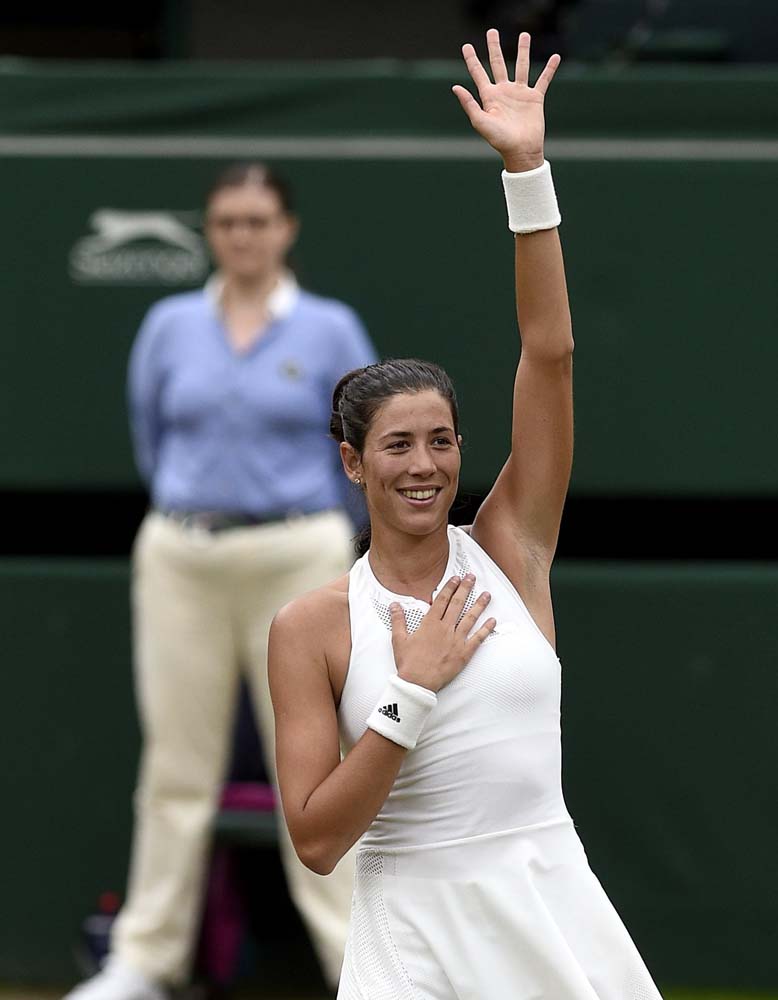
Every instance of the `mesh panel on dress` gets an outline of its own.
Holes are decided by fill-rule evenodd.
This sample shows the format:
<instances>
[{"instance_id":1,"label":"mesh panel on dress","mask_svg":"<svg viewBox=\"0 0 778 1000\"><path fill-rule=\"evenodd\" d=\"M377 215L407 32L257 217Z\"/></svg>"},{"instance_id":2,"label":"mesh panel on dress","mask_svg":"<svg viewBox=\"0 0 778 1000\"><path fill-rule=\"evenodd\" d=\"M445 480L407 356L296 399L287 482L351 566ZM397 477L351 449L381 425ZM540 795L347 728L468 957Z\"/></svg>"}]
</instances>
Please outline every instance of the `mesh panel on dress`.
<instances>
[{"instance_id":1,"label":"mesh panel on dress","mask_svg":"<svg viewBox=\"0 0 778 1000\"><path fill-rule=\"evenodd\" d=\"M475 603L476 599L476 595L475 591L471 591L468 596L466 600L459 618L460 622L463 616L469 612Z\"/></svg>"},{"instance_id":2,"label":"mesh panel on dress","mask_svg":"<svg viewBox=\"0 0 778 1000\"><path fill-rule=\"evenodd\" d=\"M425 612L418 608L403 608L406 622L406 630L409 635L413 634L419 627L424 618ZM391 632L391 614L389 607L375 597L371 599L374 609L385 628ZM463 607L459 620L471 609L476 599L476 595L471 591ZM494 637L495 633L493 630L483 641L487 642Z\"/></svg>"},{"instance_id":3,"label":"mesh panel on dress","mask_svg":"<svg viewBox=\"0 0 778 1000\"><path fill-rule=\"evenodd\" d=\"M607 972L602 972L599 980L589 979L598 996L610 1000L663 1000L639 954L630 941L628 949L622 940L620 947L624 949L621 954L617 953L620 961Z\"/></svg>"},{"instance_id":4,"label":"mesh panel on dress","mask_svg":"<svg viewBox=\"0 0 778 1000\"><path fill-rule=\"evenodd\" d=\"M369 851L358 851L356 859L355 889L349 942L338 994L338 1000L419 1000L416 991L392 938L382 895L383 859L380 853Z\"/></svg>"},{"instance_id":5,"label":"mesh panel on dress","mask_svg":"<svg viewBox=\"0 0 778 1000\"><path fill-rule=\"evenodd\" d=\"M403 608L406 622L406 628L409 635L417 630L424 618L424 612L417 608ZM372 601L373 606L381 621L388 630L391 631L391 614L389 607L374 597Z\"/></svg>"},{"instance_id":6,"label":"mesh panel on dress","mask_svg":"<svg viewBox=\"0 0 778 1000\"><path fill-rule=\"evenodd\" d=\"M406 628L409 635L416 631L420 626L425 614L420 608L403 607L406 623ZM387 630L391 631L391 613L387 604L373 596L371 600L374 608L380 620ZM460 555L456 562L456 575L463 577L470 572L470 565L466 556ZM459 620L472 608L478 595L477 588L474 588L468 595L460 615Z\"/></svg>"},{"instance_id":7,"label":"mesh panel on dress","mask_svg":"<svg viewBox=\"0 0 778 1000\"><path fill-rule=\"evenodd\" d=\"M628 1000L661 1000L661 995L652 981L651 982L648 972L640 961L640 968L635 968L628 977L628 983L623 995Z\"/></svg>"}]
</instances>

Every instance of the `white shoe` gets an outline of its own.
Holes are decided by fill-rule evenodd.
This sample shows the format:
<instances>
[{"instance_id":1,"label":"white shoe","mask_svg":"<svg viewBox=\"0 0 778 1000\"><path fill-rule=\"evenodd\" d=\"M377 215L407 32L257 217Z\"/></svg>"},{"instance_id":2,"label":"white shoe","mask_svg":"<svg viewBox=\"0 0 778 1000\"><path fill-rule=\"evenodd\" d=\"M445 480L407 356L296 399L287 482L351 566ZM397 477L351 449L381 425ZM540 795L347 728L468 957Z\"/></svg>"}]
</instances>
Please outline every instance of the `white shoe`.
<instances>
[{"instance_id":1,"label":"white shoe","mask_svg":"<svg viewBox=\"0 0 778 1000\"><path fill-rule=\"evenodd\" d=\"M110 958L107 964L97 975L77 986L65 996L62 1000L167 1000L167 994L161 985L115 958Z\"/></svg>"}]
</instances>

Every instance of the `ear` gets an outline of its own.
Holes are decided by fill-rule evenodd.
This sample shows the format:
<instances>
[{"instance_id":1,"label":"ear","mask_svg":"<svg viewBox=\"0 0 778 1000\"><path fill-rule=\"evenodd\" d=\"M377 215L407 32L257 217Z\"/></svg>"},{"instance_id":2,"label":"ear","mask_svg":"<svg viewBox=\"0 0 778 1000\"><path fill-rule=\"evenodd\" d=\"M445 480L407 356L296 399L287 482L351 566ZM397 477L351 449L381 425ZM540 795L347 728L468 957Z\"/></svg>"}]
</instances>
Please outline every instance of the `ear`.
<instances>
[{"instance_id":1,"label":"ear","mask_svg":"<svg viewBox=\"0 0 778 1000\"><path fill-rule=\"evenodd\" d=\"M463 442L463 438L461 434L457 434L457 442L460 449L461 449Z\"/></svg>"},{"instance_id":2,"label":"ear","mask_svg":"<svg viewBox=\"0 0 778 1000\"><path fill-rule=\"evenodd\" d=\"M363 478L363 473L361 457L351 444L347 442L341 442L339 446L340 455L345 473L352 482L357 478Z\"/></svg>"},{"instance_id":3,"label":"ear","mask_svg":"<svg viewBox=\"0 0 778 1000\"><path fill-rule=\"evenodd\" d=\"M291 249L298 239L301 226L300 218L292 213L286 214L287 232L287 249Z\"/></svg>"}]
</instances>

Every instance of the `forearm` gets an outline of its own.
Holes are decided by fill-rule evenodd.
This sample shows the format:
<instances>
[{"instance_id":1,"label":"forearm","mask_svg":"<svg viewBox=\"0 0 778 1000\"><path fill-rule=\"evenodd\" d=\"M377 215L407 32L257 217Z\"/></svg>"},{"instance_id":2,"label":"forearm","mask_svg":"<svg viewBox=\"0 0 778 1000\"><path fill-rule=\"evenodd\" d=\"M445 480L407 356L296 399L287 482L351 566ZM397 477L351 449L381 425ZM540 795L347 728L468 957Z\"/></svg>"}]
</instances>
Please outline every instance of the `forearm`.
<instances>
[{"instance_id":1,"label":"forearm","mask_svg":"<svg viewBox=\"0 0 778 1000\"><path fill-rule=\"evenodd\" d=\"M294 844L298 854L305 865L320 874L329 874L340 859L369 827L381 809L393 785L407 752L404 748L368 728L365 733L341 762L314 790L295 816L287 816Z\"/></svg>"},{"instance_id":2,"label":"forearm","mask_svg":"<svg viewBox=\"0 0 778 1000\"><path fill-rule=\"evenodd\" d=\"M544 361L560 361L568 359L573 349L572 327L561 246L557 228L515 235L515 283L517 312L523 357Z\"/></svg>"},{"instance_id":3,"label":"forearm","mask_svg":"<svg viewBox=\"0 0 778 1000\"><path fill-rule=\"evenodd\" d=\"M286 819L296 851L306 867L325 875L371 825L385 803L408 751L415 748L437 704L437 693L457 675L497 624L493 617L476 626L491 597L485 591L465 610L475 579L472 575L450 578L440 590L418 629L409 637L402 605L391 603L392 651L397 671L390 673L374 709L365 721L366 730L343 760L339 760L337 710L326 665L320 662L318 670L303 665L310 656L305 636L300 644L300 623L307 619L310 640L314 636L313 625L301 599L279 613L271 628L269 647L270 682L276 716L276 757ZM325 621L332 628L332 617Z\"/></svg>"},{"instance_id":4,"label":"forearm","mask_svg":"<svg viewBox=\"0 0 778 1000\"><path fill-rule=\"evenodd\" d=\"M415 747L429 715L438 703L433 689L401 678L402 663L397 663L398 674L390 676L375 708L366 721L366 732L349 753L314 789L303 802L298 817L298 850L310 851L309 866L318 871L329 871L375 819L391 789L407 750ZM421 681L434 686L448 679L445 655L441 656L437 671L428 668L435 659L427 648L418 656L407 657L411 672L420 660L428 669L421 673ZM392 632L395 657L405 662L408 640L403 613L399 605L391 605L393 631L396 627L403 638ZM470 585L451 580L442 591L447 596L456 588L469 593ZM485 604L482 597L473 606L478 612Z\"/></svg>"}]
</instances>

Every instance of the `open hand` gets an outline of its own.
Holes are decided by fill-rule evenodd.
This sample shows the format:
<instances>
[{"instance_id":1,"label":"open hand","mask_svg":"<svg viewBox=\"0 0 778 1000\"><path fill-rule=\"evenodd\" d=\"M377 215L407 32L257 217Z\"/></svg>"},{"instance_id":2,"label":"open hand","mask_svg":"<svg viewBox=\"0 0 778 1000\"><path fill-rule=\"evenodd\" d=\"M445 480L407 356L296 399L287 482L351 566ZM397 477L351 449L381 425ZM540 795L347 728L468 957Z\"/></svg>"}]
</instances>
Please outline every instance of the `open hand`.
<instances>
[{"instance_id":1,"label":"open hand","mask_svg":"<svg viewBox=\"0 0 778 1000\"><path fill-rule=\"evenodd\" d=\"M441 589L416 632L409 637L402 607L396 603L390 606L392 625L392 645L398 674L402 679L436 692L452 680L461 671L496 625L494 617L489 619L471 635L471 630L491 599L488 593L482 593L467 613L462 614L465 602L475 583L475 578L471 575L461 580L455 576Z\"/></svg>"},{"instance_id":2,"label":"open hand","mask_svg":"<svg viewBox=\"0 0 778 1000\"><path fill-rule=\"evenodd\" d=\"M460 84L452 88L475 130L501 154L508 172L517 172L542 166L545 125L543 109L545 94L561 61L559 54L552 55L533 87L529 86L530 36L527 32L520 33L514 81L510 80L500 45L497 29L490 29L486 36L493 83L471 44L465 44L462 50L466 66L477 89L481 104Z\"/></svg>"}]
</instances>

